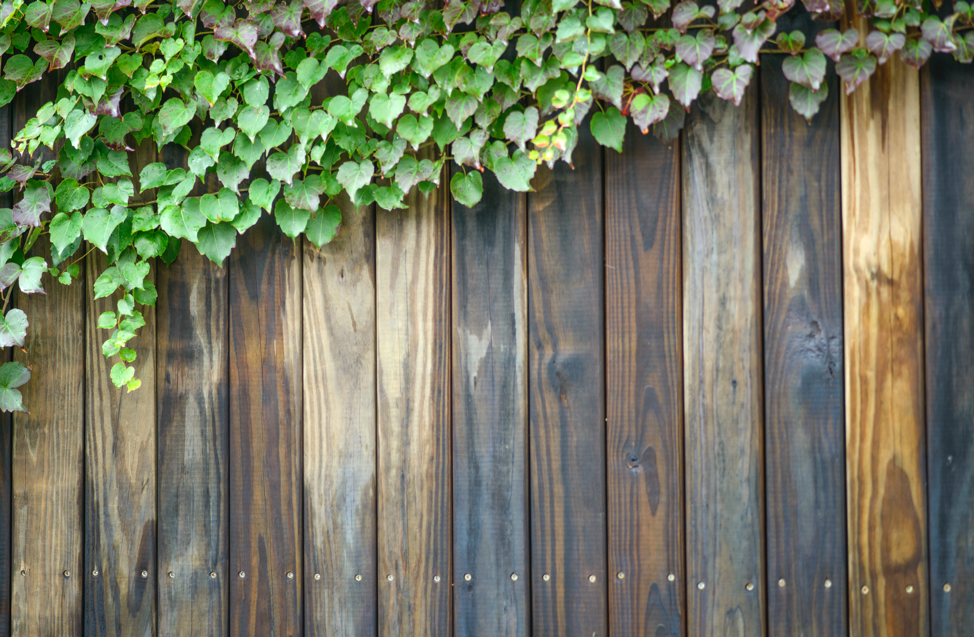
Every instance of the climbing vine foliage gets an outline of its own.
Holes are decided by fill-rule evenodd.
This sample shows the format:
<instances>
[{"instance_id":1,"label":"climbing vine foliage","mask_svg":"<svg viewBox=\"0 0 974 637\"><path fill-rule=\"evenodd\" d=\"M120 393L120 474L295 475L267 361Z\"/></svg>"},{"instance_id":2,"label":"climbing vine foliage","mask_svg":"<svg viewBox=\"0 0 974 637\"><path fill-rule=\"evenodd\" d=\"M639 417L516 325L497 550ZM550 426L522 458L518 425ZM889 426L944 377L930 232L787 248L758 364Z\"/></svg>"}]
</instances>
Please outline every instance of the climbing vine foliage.
<instances>
[{"instance_id":1,"label":"climbing vine foliage","mask_svg":"<svg viewBox=\"0 0 974 637\"><path fill-rule=\"evenodd\" d=\"M794 8L795 0L717 0L716 5L666 0L523 0L516 8L497 0L178 0L172 3L149 0L1 0L0 4L1 106L34 81L57 77L56 97L42 105L0 154L0 191L15 191L15 206L0 210L0 289L3 295L0 347L24 346L29 317L9 304L14 288L25 294L41 293L48 277L68 286L78 278L81 259L95 249L107 255L93 285L95 298L113 297L116 309L99 316L104 356L117 361L110 374L117 387L138 388L130 342L144 322L140 307L155 305L156 291L148 277L153 258L172 264L185 238L216 263L224 262L240 235L267 213L291 239L303 235L318 247L334 238L342 220L336 199L342 192L356 204L398 209L413 188L427 194L438 186L446 160L456 162L449 188L459 202L470 207L482 198L482 172L489 169L508 190L527 191L539 164L571 161L582 126L601 144L620 152L629 117L640 131L674 141L693 102L706 91L739 105L762 54L781 54L794 110L811 120L826 96L828 58L850 92L894 55L919 68L936 50L970 63L974 54L974 10L963 0L950 9L921 0L858 0L856 29L819 28L814 37L778 28L777 19ZM25 410L18 387L29 379L31 370L14 361L0 367L0 410ZM807 11L822 22L835 22L847 12L842 0L803 0ZM29 249L44 234L49 235L50 256ZM169 157L169 162L139 163L145 157Z\"/></svg>"}]
</instances>

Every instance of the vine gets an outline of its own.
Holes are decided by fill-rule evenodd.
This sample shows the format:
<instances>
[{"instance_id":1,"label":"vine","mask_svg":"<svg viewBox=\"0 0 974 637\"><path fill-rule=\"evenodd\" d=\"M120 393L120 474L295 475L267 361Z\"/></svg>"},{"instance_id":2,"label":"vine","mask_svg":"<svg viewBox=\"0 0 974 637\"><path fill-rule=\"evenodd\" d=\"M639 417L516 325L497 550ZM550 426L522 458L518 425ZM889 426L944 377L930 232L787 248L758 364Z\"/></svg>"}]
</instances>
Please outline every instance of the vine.
<instances>
[{"instance_id":1,"label":"vine","mask_svg":"<svg viewBox=\"0 0 974 637\"><path fill-rule=\"evenodd\" d=\"M937 50L969 63L974 57L974 11L965 1L954 2L952 14L921 0L859 0L855 13L868 19L868 33L827 28L808 43L802 31L777 32L777 18L793 8L794 0L768 0L743 8L743 0L718 0L716 6L666 0L524 0L515 16L498 0L450 0L442 5L423 0L176 0L55 0L40 2L0 1L0 105L8 104L19 90L62 68L56 99L43 105L0 153L0 191L18 190L20 197L12 209L0 209L0 347L24 346L29 317L9 304L15 282L22 294L42 293L45 275L69 286L78 277L83 241L107 255L107 267L93 283L95 298L114 297L116 310L102 314L96 324L107 332L102 354L117 361L110 374L117 387L139 388L129 342L145 322L138 307L155 305L156 291L148 277L152 258L172 264L184 238L221 265L242 233L268 213L291 239L302 235L319 247L334 238L342 218L335 200L343 191L356 204L399 209L413 187L427 194L436 188L448 157L461 167L449 181L452 195L469 207L482 198L482 171L491 170L504 188L527 192L539 163L570 162L584 124L599 144L621 151L627 119L668 142L676 138L691 104L706 90L739 105L762 53L781 53L792 107L810 121L827 95L827 57L850 93L895 54L917 69ZM17 361L0 365L0 411L25 410L19 388L31 372ZM142 143L185 147L187 168L136 164L134 149ZM803 0L815 19L833 22L845 14L844 0ZM44 233L50 238L51 257L25 256ZM216 193L192 194L211 172L220 186ZM325 82L342 87L322 99L313 88ZM266 177L250 178L256 162L265 161Z\"/></svg>"}]
</instances>

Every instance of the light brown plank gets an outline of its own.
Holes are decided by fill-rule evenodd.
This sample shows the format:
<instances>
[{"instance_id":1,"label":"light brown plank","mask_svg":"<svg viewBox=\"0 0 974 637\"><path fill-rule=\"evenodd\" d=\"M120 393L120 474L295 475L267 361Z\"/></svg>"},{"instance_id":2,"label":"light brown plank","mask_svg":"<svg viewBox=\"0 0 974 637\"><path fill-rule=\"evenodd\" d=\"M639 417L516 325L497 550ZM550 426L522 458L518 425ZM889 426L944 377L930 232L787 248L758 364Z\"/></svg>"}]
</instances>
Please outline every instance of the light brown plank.
<instances>
[{"instance_id":1,"label":"light brown plank","mask_svg":"<svg viewBox=\"0 0 974 637\"><path fill-rule=\"evenodd\" d=\"M157 385L159 436L158 442L159 500L158 542L159 634L167 637L220 636L228 634L228 581L229 451L228 282L227 269L216 266L185 239L174 265L158 269Z\"/></svg>"},{"instance_id":2,"label":"light brown plank","mask_svg":"<svg viewBox=\"0 0 974 637\"><path fill-rule=\"evenodd\" d=\"M765 590L763 528L762 398L759 193L757 90L752 84L739 108L709 93L696 102L684 132L683 173L683 231L685 392L687 592L688 635L755 636L765 634Z\"/></svg>"},{"instance_id":3,"label":"light brown plank","mask_svg":"<svg viewBox=\"0 0 974 637\"><path fill-rule=\"evenodd\" d=\"M376 635L376 557L375 262L375 213L373 207L356 207L342 197L342 224L335 239L319 251L310 241L304 241L303 264L304 360L304 452L306 632L307 636L368 637Z\"/></svg>"},{"instance_id":4,"label":"light brown plank","mask_svg":"<svg viewBox=\"0 0 974 637\"><path fill-rule=\"evenodd\" d=\"M924 482L924 406L921 229L920 103L918 73L895 58L879 69L873 79L842 100L842 186L847 473L849 558L850 631L861 636L927 635L929 602Z\"/></svg>"},{"instance_id":5,"label":"light brown plank","mask_svg":"<svg viewBox=\"0 0 974 637\"><path fill-rule=\"evenodd\" d=\"M667 147L650 135L644 135L630 122L622 154L605 150L607 427L608 513L610 631L614 635L684 634L683 459L683 397L680 151L678 141ZM678 576L670 583L668 575Z\"/></svg>"},{"instance_id":6,"label":"light brown plank","mask_svg":"<svg viewBox=\"0 0 974 637\"><path fill-rule=\"evenodd\" d=\"M378 551L379 634L383 637L408 637L414 635L445 637L451 635L451 552L450 409L449 268L450 202L443 185L425 198L416 188L406 199L408 210L376 211L376 312L378 396Z\"/></svg>"}]
</instances>

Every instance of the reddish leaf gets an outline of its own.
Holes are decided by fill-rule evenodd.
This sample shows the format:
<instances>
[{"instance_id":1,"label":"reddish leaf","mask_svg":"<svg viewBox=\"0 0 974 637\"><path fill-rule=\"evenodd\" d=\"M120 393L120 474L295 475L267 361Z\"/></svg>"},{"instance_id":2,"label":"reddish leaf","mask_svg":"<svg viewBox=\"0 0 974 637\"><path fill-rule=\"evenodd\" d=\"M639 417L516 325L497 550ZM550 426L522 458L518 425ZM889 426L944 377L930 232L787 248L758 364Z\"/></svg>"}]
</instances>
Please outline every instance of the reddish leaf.
<instances>
[{"instance_id":1,"label":"reddish leaf","mask_svg":"<svg viewBox=\"0 0 974 637\"><path fill-rule=\"evenodd\" d=\"M267 44L262 41L256 43L254 60L256 67L261 70L271 71L283 77L284 73L279 56L279 51L285 40L284 34L276 31Z\"/></svg>"},{"instance_id":2,"label":"reddish leaf","mask_svg":"<svg viewBox=\"0 0 974 637\"><path fill-rule=\"evenodd\" d=\"M794 110L804 117L809 123L812 118L819 110L821 104L826 98L828 94L828 85L824 84L818 91L813 91L803 85L796 83L792 83L789 92L789 100Z\"/></svg>"},{"instance_id":3,"label":"reddish leaf","mask_svg":"<svg viewBox=\"0 0 974 637\"><path fill-rule=\"evenodd\" d=\"M842 33L834 29L828 29L821 32L816 36L815 43L822 52L836 62L839 61L843 54L851 50L857 44L859 35L856 29L850 29Z\"/></svg>"},{"instance_id":4,"label":"reddish leaf","mask_svg":"<svg viewBox=\"0 0 974 637\"><path fill-rule=\"evenodd\" d=\"M645 93L640 93L634 97L629 107L633 121L643 134L647 133L650 126L664 120L669 112L670 108L670 98L666 95L652 95Z\"/></svg>"},{"instance_id":5,"label":"reddish leaf","mask_svg":"<svg viewBox=\"0 0 974 637\"><path fill-rule=\"evenodd\" d=\"M309 11L310 16L318 23L319 27L324 28L327 18L338 4L338 0L303 0L305 6Z\"/></svg>"},{"instance_id":6,"label":"reddish leaf","mask_svg":"<svg viewBox=\"0 0 974 637\"><path fill-rule=\"evenodd\" d=\"M75 46L75 38L73 34L68 34L59 41L52 39L45 40L36 44L34 48L34 52L49 62L50 66L49 70L55 70L65 67L71 60Z\"/></svg>"},{"instance_id":7,"label":"reddish leaf","mask_svg":"<svg viewBox=\"0 0 974 637\"><path fill-rule=\"evenodd\" d=\"M906 41L905 35L901 33L886 34L879 31L872 31L867 37L866 43L867 49L878 57L879 64L884 64L894 53L902 48Z\"/></svg>"},{"instance_id":8,"label":"reddish leaf","mask_svg":"<svg viewBox=\"0 0 974 637\"><path fill-rule=\"evenodd\" d=\"M851 53L844 55L836 65L836 73L846 82L846 95L851 94L854 90L868 79L875 71L877 67L877 61L875 57L861 50L854 50Z\"/></svg>"},{"instance_id":9,"label":"reddish leaf","mask_svg":"<svg viewBox=\"0 0 974 637\"><path fill-rule=\"evenodd\" d=\"M735 106L739 106L744 94L746 88L753 74L753 66L745 64L740 66L733 70L722 68L713 72L712 77L713 87L718 96L722 99L734 102Z\"/></svg>"},{"instance_id":10,"label":"reddish leaf","mask_svg":"<svg viewBox=\"0 0 974 637\"><path fill-rule=\"evenodd\" d=\"M775 23L765 18L749 31L743 21L734 28L733 33L734 41L739 53L744 60L751 63L757 63L759 50L763 45L774 33L776 29Z\"/></svg>"},{"instance_id":11,"label":"reddish leaf","mask_svg":"<svg viewBox=\"0 0 974 637\"><path fill-rule=\"evenodd\" d=\"M684 35L677 41L676 48L676 53L683 61L699 71L702 71L703 63L711 57L715 46L715 39L712 32L707 29L702 29L697 31L696 36L690 35Z\"/></svg>"},{"instance_id":12,"label":"reddish leaf","mask_svg":"<svg viewBox=\"0 0 974 637\"><path fill-rule=\"evenodd\" d=\"M930 43L934 51L945 53L951 53L956 49L956 45L953 41L952 27L954 19L949 17L946 22L942 22L937 16L929 16L922 24L921 30L924 39Z\"/></svg>"},{"instance_id":13,"label":"reddish leaf","mask_svg":"<svg viewBox=\"0 0 974 637\"><path fill-rule=\"evenodd\" d=\"M909 38L900 53L902 61L919 70L923 66L932 54L932 47L930 43L924 39L920 38Z\"/></svg>"},{"instance_id":14,"label":"reddish leaf","mask_svg":"<svg viewBox=\"0 0 974 637\"><path fill-rule=\"evenodd\" d=\"M257 25L252 21L241 19L237 19L234 23L228 26L221 26L216 28L214 34L215 39L223 41L228 41L233 43L246 52L251 58L255 58L255 44L257 43L258 33Z\"/></svg>"},{"instance_id":15,"label":"reddish leaf","mask_svg":"<svg viewBox=\"0 0 974 637\"><path fill-rule=\"evenodd\" d=\"M110 14L117 10L131 5L133 0L92 0L90 3L100 21L103 25L107 25Z\"/></svg>"},{"instance_id":16,"label":"reddish leaf","mask_svg":"<svg viewBox=\"0 0 974 637\"><path fill-rule=\"evenodd\" d=\"M668 144L677 139L684 124L686 115L685 111L678 106L675 101L670 101L669 111L663 120L653 125L653 134L663 143Z\"/></svg>"},{"instance_id":17,"label":"reddish leaf","mask_svg":"<svg viewBox=\"0 0 974 637\"><path fill-rule=\"evenodd\" d=\"M275 5L271 10L270 14L275 26L287 35L295 38L305 36L301 26L301 19L304 8L302 0L292 0L290 3L280 2Z\"/></svg>"}]
</instances>

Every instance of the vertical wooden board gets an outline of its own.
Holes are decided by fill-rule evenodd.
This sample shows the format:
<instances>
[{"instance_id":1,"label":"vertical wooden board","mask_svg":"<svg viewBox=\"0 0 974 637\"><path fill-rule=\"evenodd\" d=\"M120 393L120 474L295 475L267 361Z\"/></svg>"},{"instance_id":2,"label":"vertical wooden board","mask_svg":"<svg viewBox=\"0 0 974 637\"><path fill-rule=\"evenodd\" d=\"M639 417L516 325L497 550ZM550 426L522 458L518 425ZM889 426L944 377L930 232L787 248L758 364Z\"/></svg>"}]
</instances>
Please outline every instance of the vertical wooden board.
<instances>
[{"instance_id":1,"label":"vertical wooden board","mask_svg":"<svg viewBox=\"0 0 974 637\"><path fill-rule=\"evenodd\" d=\"M12 473L13 421L11 414L0 414L0 637L7 637L11 632L12 580L14 576L14 570L12 566L12 539L14 534L12 514L13 477ZM10 148L14 125L15 103L0 108L0 148ZM11 193L0 193L0 206L9 208L13 206L13 197ZM11 360L11 350L0 351L0 364Z\"/></svg>"},{"instance_id":2,"label":"vertical wooden board","mask_svg":"<svg viewBox=\"0 0 974 637\"><path fill-rule=\"evenodd\" d=\"M484 198L472 210L454 202L452 231L453 385L454 626L457 636L526 637L529 633L529 543L527 447L526 312L526 196L504 189L490 172L484 176Z\"/></svg>"},{"instance_id":3,"label":"vertical wooden board","mask_svg":"<svg viewBox=\"0 0 974 637\"><path fill-rule=\"evenodd\" d=\"M974 77L970 68L944 56L934 57L921 75L922 119L923 211L927 437L928 453L931 608L932 635L961 635L969 632L974 624L974 423L974 370L970 358L974 348L974 220L971 212L974 199L974 140L971 127L974 116Z\"/></svg>"},{"instance_id":4,"label":"vertical wooden board","mask_svg":"<svg viewBox=\"0 0 974 637\"><path fill-rule=\"evenodd\" d=\"M335 239L319 250L306 239L303 254L303 314L305 341L303 366L305 447L304 458L306 634L310 637L373 637L376 633L376 553L375 264L375 213L373 207L356 207L344 196L341 201L343 222Z\"/></svg>"},{"instance_id":5,"label":"vertical wooden board","mask_svg":"<svg viewBox=\"0 0 974 637\"><path fill-rule=\"evenodd\" d=\"M138 306L147 323L128 344L136 352L135 377L142 380L142 386L134 392L116 389L110 377L110 370L119 359L106 360L102 353L102 343L111 333L97 328L98 317L105 311L116 311L117 292L113 297L87 302L86 341L85 511L85 634L93 636L126 637L154 634L156 605L156 450L155 309ZM88 299L94 298L93 283L107 267L106 257L96 249L86 259L86 282ZM154 281L154 271L145 280Z\"/></svg>"},{"instance_id":6,"label":"vertical wooden board","mask_svg":"<svg viewBox=\"0 0 974 637\"><path fill-rule=\"evenodd\" d=\"M766 495L768 578L768 630L771 635L847 635L847 614L843 372L839 120L840 85L831 69L827 77L829 94L818 115L809 124L788 105L789 83L781 73L782 55L767 55L762 58L761 88L763 269ZM792 27L804 27L811 40L811 21L807 17Z\"/></svg>"},{"instance_id":7,"label":"vertical wooden board","mask_svg":"<svg viewBox=\"0 0 974 637\"><path fill-rule=\"evenodd\" d=\"M159 507L158 536L159 635L165 636L222 636L228 634L228 568L229 496L228 453L229 449L228 284L227 271L201 256L193 245L184 240L177 260L170 267L159 267L158 278L157 344Z\"/></svg>"},{"instance_id":8,"label":"vertical wooden board","mask_svg":"<svg viewBox=\"0 0 974 637\"><path fill-rule=\"evenodd\" d=\"M683 459L683 405L680 157L678 141L667 147L650 135L643 135L630 121L622 153L605 150L607 429L608 523L610 632L614 635L684 635Z\"/></svg>"},{"instance_id":9,"label":"vertical wooden board","mask_svg":"<svg viewBox=\"0 0 974 637\"><path fill-rule=\"evenodd\" d=\"M688 634L693 635L765 635L765 582L763 529L762 397L760 292L758 158L757 88L751 85L740 108L709 93L697 101L684 131L683 170L683 226L685 394L687 592Z\"/></svg>"},{"instance_id":10,"label":"vertical wooden board","mask_svg":"<svg viewBox=\"0 0 974 637\"><path fill-rule=\"evenodd\" d=\"M407 209L392 211L376 210L376 303L378 426L378 570L379 634L383 637L407 637L413 635L444 637L451 635L451 518L449 285L450 199L443 185L426 197L415 188L406 199Z\"/></svg>"},{"instance_id":11,"label":"vertical wooden board","mask_svg":"<svg viewBox=\"0 0 974 637\"><path fill-rule=\"evenodd\" d=\"M895 57L877 71L870 81L842 100L842 182L846 419L850 632L864 636L926 635L929 621L926 546L922 332L920 116L918 74Z\"/></svg>"},{"instance_id":12,"label":"vertical wooden board","mask_svg":"<svg viewBox=\"0 0 974 637\"><path fill-rule=\"evenodd\" d=\"M236 636L273 637L295 635L302 631L301 486L302 347L301 300L301 248L279 230L272 216L266 215L240 239L230 258L230 574L230 634Z\"/></svg>"},{"instance_id":13,"label":"vertical wooden board","mask_svg":"<svg viewBox=\"0 0 974 637\"><path fill-rule=\"evenodd\" d=\"M573 154L574 169L561 162L552 170L540 169L532 184L536 191L528 196L528 311L531 545L534 634L588 637L607 634L606 541L605 422L602 151L590 135L587 122L581 126L581 139Z\"/></svg>"}]
</instances>

